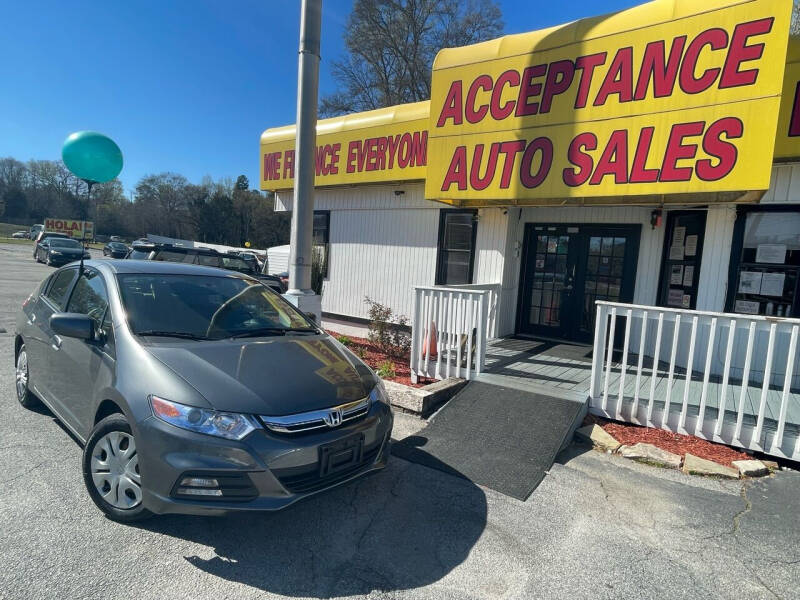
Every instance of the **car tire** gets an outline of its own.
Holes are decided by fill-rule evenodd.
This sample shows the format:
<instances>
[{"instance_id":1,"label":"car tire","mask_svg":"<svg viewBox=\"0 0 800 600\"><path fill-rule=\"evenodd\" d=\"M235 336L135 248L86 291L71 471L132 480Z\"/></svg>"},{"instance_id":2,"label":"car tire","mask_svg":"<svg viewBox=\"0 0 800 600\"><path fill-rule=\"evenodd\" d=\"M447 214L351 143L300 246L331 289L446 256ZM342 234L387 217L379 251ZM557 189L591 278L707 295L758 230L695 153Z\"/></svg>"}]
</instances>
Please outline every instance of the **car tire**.
<instances>
[{"instance_id":1,"label":"car tire","mask_svg":"<svg viewBox=\"0 0 800 600\"><path fill-rule=\"evenodd\" d=\"M134 435L124 415L117 413L102 419L93 429L86 443L83 453L83 472L84 482L90 497L97 507L110 519L119 522L133 522L149 518L154 515L142 505L141 477L138 468L138 457Z\"/></svg>"},{"instance_id":2,"label":"car tire","mask_svg":"<svg viewBox=\"0 0 800 600\"><path fill-rule=\"evenodd\" d=\"M18 400L21 406L27 409L31 409L40 404L39 400L30 389L29 382L29 366L27 353L25 345L22 344L16 356L15 363L15 386Z\"/></svg>"}]
</instances>

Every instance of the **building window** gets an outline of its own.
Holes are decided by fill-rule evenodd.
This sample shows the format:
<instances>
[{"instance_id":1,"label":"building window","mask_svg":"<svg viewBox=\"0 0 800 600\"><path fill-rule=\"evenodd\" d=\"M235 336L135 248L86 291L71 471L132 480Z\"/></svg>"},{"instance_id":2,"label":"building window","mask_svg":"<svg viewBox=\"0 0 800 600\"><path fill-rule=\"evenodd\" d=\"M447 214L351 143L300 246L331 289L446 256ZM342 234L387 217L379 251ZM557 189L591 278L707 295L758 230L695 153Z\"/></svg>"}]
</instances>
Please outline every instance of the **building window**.
<instances>
[{"instance_id":1,"label":"building window","mask_svg":"<svg viewBox=\"0 0 800 600\"><path fill-rule=\"evenodd\" d=\"M323 277L328 278L329 237L330 221L330 211L314 211L313 224L313 242L314 250L321 255L323 268Z\"/></svg>"},{"instance_id":2,"label":"building window","mask_svg":"<svg viewBox=\"0 0 800 600\"><path fill-rule=\"evenodd\" d=\"M477 210L440 210L440 216L436 280L436 285L459 285L472 283L477 225Z\"/></svg>"},{"instance_id":3,"label":"building window","mask_svg":"<svg viewBox=\"0 0 800 600\"><path fill-rule=\"evenodd\" d=\"M728 295L728 311L739 313L786 317L798 316L798 283L800 279L800 207L777 206L773 207L741 207L734 228Z\"/></svg>"},{"instance_id":4,"label":"building window","mask_svg":"<svg viewBox=\"0 0 800 600\"><path fill-rule=\"evenodd\" d=\"M659 289L658 306L689 309L695 309L696 305L707 213L704 209L692 211L668 211L667 218Z\"/></svg>"}]
</instances>

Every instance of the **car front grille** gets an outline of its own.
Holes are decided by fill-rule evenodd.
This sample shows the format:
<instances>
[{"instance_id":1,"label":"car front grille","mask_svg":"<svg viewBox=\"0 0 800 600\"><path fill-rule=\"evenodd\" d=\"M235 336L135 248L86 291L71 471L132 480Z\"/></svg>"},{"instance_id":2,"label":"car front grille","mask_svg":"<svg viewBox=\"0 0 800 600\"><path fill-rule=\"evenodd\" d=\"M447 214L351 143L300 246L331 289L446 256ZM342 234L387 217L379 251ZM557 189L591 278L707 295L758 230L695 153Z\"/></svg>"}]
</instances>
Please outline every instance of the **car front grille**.
<instances>
[{"instance_id":1,"label":"car front grille","mask_svg":"<svg viewBox=\"0 0 800 600\"><path fill-rule=\"evenodd\" d=\"M260 415L259 417L264 426L271 431L281 433L297 433L336 426L363 418L369 411L370 399L367 397L360 400L325 409L283 416L268 416ZM332 421L330 416L334 413L338 413L337 421Z\"/></svg>"},{"instance_id":2,"label":"car front grille","mask_svg":"<svg viewBox=\"0 0 800 600\"><path fill-rule=\"evenodd\" d=\"M318 464L309 467L276 470L272 471L283 487L292 493L307 493L317 491L333 485L350 477L374 463L378 457L384 444L380 442L368 449L365 448L360 462L344 470L337 471L328 475L320 476L320 469Z\"/></svg>"}]
</instances>

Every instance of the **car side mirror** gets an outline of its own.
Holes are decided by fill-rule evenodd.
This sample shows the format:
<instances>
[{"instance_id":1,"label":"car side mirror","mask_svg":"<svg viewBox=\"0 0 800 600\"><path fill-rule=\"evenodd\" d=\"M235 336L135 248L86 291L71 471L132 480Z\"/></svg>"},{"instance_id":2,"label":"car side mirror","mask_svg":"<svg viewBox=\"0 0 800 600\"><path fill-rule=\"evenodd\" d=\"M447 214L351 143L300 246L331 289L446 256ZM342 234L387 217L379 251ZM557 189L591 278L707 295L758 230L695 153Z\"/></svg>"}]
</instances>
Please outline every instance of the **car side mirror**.
<instances>
[{"instance_id":1,"label":"car side mirror","mask_svg":"<svg viewBox=\"0 0 800 600\"><path fill-rule=\"evenodd\" d=\"M85 340L93 340L95 337L95 321L86 315L77 313L58 313L51 316L49 322L51 330L58 335Z\"/></svg>"}]
</instances>

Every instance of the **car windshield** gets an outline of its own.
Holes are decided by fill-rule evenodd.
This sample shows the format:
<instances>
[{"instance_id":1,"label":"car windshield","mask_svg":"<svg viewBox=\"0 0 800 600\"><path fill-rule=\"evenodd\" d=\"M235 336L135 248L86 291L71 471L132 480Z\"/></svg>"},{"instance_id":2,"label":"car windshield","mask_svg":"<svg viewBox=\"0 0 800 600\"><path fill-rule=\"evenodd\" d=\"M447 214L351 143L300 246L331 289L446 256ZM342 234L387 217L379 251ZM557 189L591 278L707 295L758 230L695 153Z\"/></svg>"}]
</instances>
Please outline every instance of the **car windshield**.
<instances>
[{"instance_id":1,"label":"car windshield","mask_svg":"<svg viewBox=\"0 0 800 600\"><path fill-rule=\"evenodd\" d=\"M235 256L222 256L222 264L223 268L249 274L253 273L254 269L242 258Z\"/></svg>"},{"instance_id":2,"label":"car windshield","mask_svg":"<svg viewBox=\"0 0 800 600\"><path fill-rule=\"evenodd\" d=\"M77 240L60 238L49 238L49 246L52 248L80 248L81 244Z\"/></svg>"},{"instance_id":3,"label":"car windshield","mask_svg":"<svg viewBox=\"0 0 800 600\"><path fill-rule=\"evenodd\" d=\"M149 255L152 249L148 249L134 248L131 252L129 259L146 259Z\"/></svg>"},{"instance_id":4,"label":"car windshield","mask_svg":"<svg viewBox=\"0 0 800 600\"><path fill-rule=\"evenodd\" d=\"M111 242L109 245L114 249L123 250L127 249L127 248L124 244L117 242Z\"/></svg>"},{"instance_id":5,"label":"car windshield","mask_svg":"<svg viewBox=\"0 0 800 600\"><path fill-rule=\"evenodd\" d=\"M173 274L118 274L118 279L122 302L125 307L131 329L137 335L169 336L199 339L214 339L279 335L289 332L317 332L315 326L281 297L257 281L234 277Z\"/></svg>"}]
</instances>

